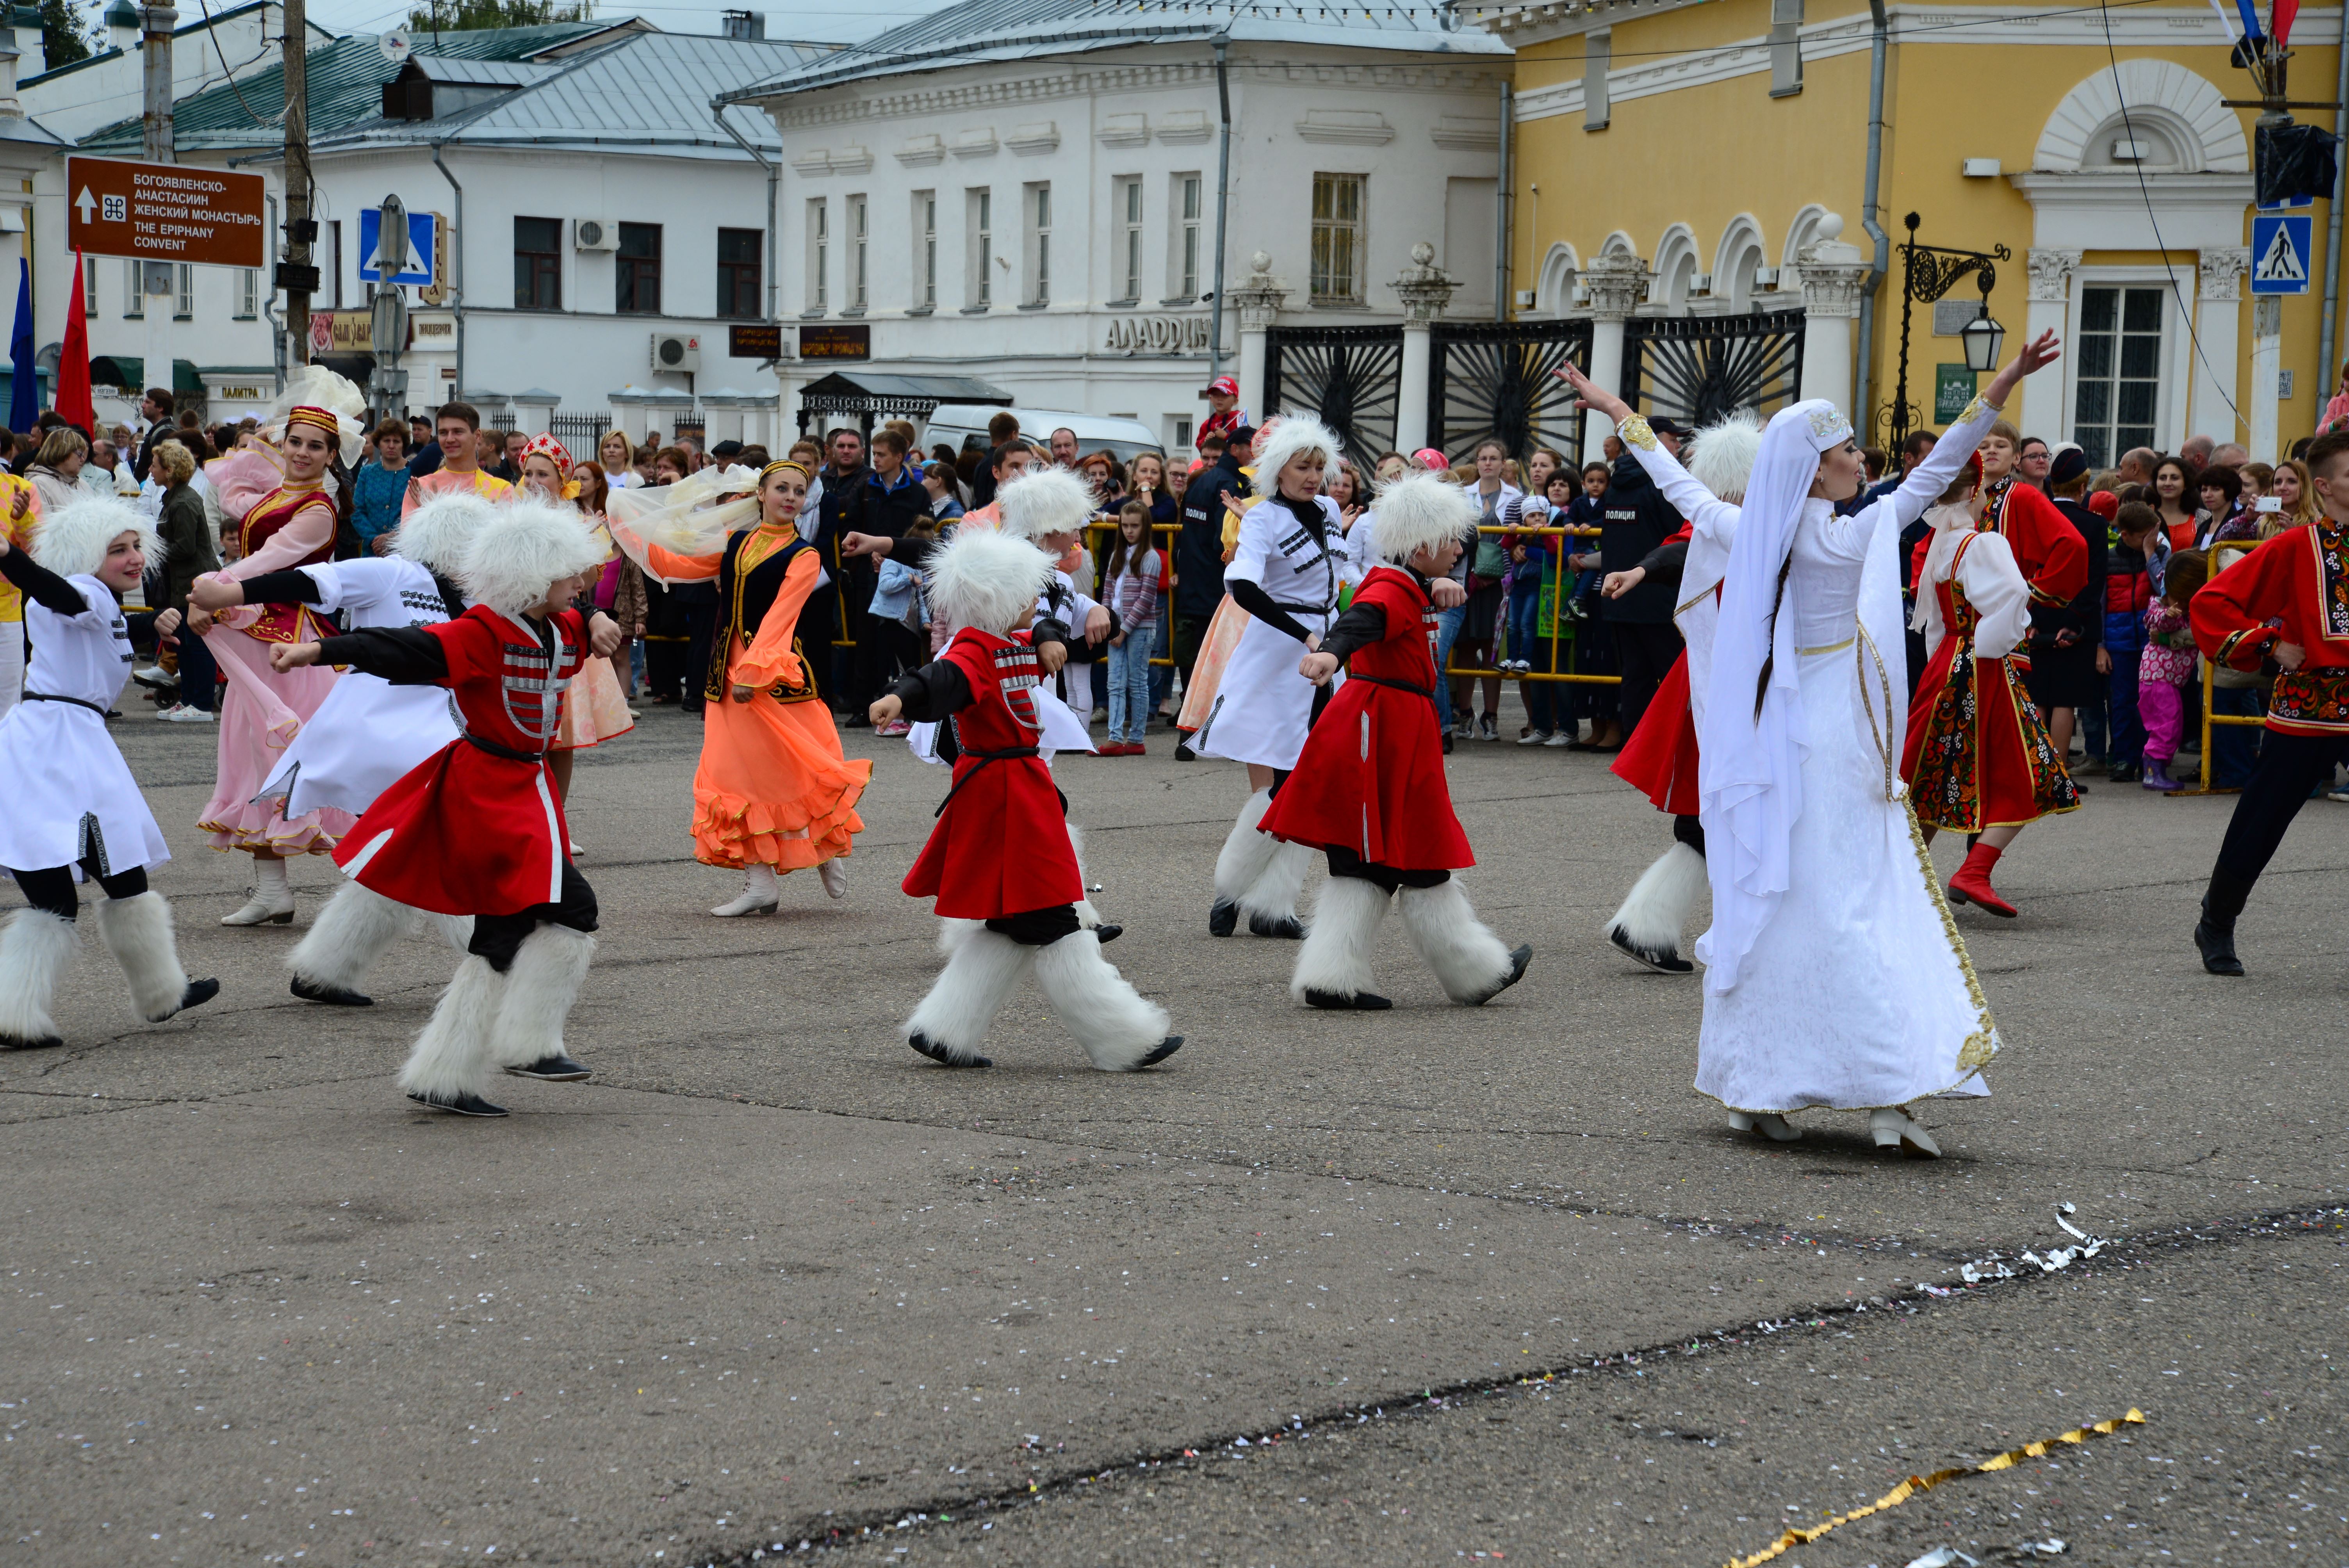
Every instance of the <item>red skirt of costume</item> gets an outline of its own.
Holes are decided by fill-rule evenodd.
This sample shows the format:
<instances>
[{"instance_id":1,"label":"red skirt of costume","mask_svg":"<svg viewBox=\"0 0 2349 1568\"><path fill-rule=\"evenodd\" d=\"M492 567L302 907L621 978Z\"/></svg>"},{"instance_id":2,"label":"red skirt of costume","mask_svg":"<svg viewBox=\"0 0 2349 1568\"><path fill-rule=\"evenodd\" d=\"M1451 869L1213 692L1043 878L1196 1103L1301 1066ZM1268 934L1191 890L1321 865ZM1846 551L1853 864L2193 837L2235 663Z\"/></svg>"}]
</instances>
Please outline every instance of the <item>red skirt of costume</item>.
<instances>
[{"instance_id":1,"label":"red skirt of costume","mask_svg":"<svg viewBox=\"0 0 2349 1568\"><path fill-rule=\"evenodd\" d=\"M1946 830L1976 833L1993 827L2020 825L2077 808L2080 797L2025 690L2019 664L2012 655L1997 659L1972 657L1974 617L1961 590L1946 580L1934 585L1949 631L1936 649L1912 697L1901 767L1917 820Z\"/></svg>"},{"instance_id":2,"label":"red skirt of costume","mask_svg":"<svg viewBox=\"0 0 2349 1568\"><path fill-rule=\"evenodd\" d=\"M448 915L509 914L559 900L567 837L561 804L545 764L502 758L460 738L387 788L335 851L336 862L354 880L394 902Z\"/></svg>"},{"instance_id":3,"label":"red skirt of costume","mask_svg":"<svg viewBox=\"0 0 2349 1568\"><path fill-rule=\"evenodd\" d=\"M977 753L1035 748L1042 731L1032 703L1038 666L1029 644L967 627L957 633L941 657L960 666L975 700L954 717L962 755L955 764L953 787L925 846L901 885L905 894L936 899L936 913L942 918L986 920L1078 903L1083 896L1081 879L1065 825L1065 808L1047 766L1036 756L988 758Z\"/></svg>"},{"instance_id":4,"label":"red skirt of costume","mask_svg":"<svg viewBox=\"0 0 2349 1568\"><path fill-rule=\"evenodd\" d=\"M1661 682L1638 726L1610 768L1614 774L1637 787L1661 810L1681 817L1699 814L1699 750L1692 707L1687 657L1683 651Z\"/></svg>"},{"instance_id":5,"label":"red skirt of costume","mask_svg":"<svg viewBox=\"0 0 2349 1568\"><path fill-rule=\"evenodd\" d=\"M1402 573L1383 565L1368 575L1355 595L1357 603L1377 603L1387 614L1388 636L1354 653L1348 674L1309 734L1295 768L1279 788L1258 827L1277 838L1322 850L1342 847L1372 864L1410 871L1460 870L1475 865L1475 857L1451 805L1432 692L1435 673L1425 629L1433 625L1424 593Z\"/></svg>"}]
</instances>

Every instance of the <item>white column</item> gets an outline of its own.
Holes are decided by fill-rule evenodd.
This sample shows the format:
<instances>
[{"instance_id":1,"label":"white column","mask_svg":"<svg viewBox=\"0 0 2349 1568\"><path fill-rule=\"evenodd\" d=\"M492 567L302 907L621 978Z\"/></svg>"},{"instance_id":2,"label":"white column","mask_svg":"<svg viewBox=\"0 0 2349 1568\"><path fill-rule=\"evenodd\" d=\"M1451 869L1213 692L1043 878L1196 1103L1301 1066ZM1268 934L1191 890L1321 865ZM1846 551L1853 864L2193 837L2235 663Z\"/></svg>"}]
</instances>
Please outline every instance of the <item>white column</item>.
<instances>
[{"instance_id":1,"label":"white column","mask_svg":"<svg viewBox=\"0 0 2349 1568\"><path fill-rule=\"evenodd\" d=\"M2278 446L2282 297L2265 294L2253 299L2253 339L2250 371L2251 385L2242 401L2249 427L2249 447L2252 461L2272 462L2280 454Z\"/></svg>"},{"instance_id":2,"label":"white column","mask_svg":"<svg viewBox=\"0 0 2349 1568\"><path fill-rule=\"evenodd\" d=\"M1852 407L1854 378L1854 327L1870 264L1859 250L1838 238L1844 222L1838 214L1829 213L1822 217L1814 232L1820 237L1802 248L1796 259L1806 313L1805 338L1799 397L1804 399L1823 398L1849 414L1856 425L1865 425L1867 411Z\"/></svg>"},{"instance_id":3,"label":"white column","mask_svg":"<svg viewBox=\"0 0 2349 1568\"><path fill-rule=\"evenodd\" d=\"M2199 355L2191 343L2179 346L2193 356L2191 399L2183 426L2189 435L2206 435L2221 444L2239 439L2234 404L2242 281L2250 263L2249 247L2220 247L2200 251L2199 256L2195 335L2199 341ZM2273 461L2273 454L2255 455L2256 460Z\"/></svg>"},{"instance_id":4,"label":"white column","mask_svg":"<svg viewBox=\"0 0 2349 1568\"><path fill-rule=\"evenodd\" d=\"M2023 342L2036 341L2044 332L2055 332L2061 339L2068 339L2072 276L2083 259L2081 250L2033 247L2026 252L2028 288ZM2053 384L2057 407L2055 419L2034 418L2032 426L2044 431L2053 426L2057 441L2071 438L2071 409L2064 403L2060 382ZM2010 402L2004 416L2022 428L2031 389L2027 382L2013 394L2022 402Z\"/></svg>"},{"instance_id":5,"label":"white column","mask_svg":"<svg viewBox=\"0 0 2349 1568\"><path fill-rule=\"evenodd\" d=\"M1624 374L1625 322L1645 292L1648 276L1644 263L1637 257L1604 253L1584 266L1579 279L1588 289L1594 327L1588 377L1598 387L1618 392ZM1587 414L1581 457L1584 463L1604 460L1603 442L1615 432L1612 422L1595 409Z\"/></svg>"},{"instance_id":6,"label":"white column","mask_svg":"<svg viewBox=\"0 0 2349 1568\"><path fill-rule=\"evenodd\" d=\"M1237 307L1238 317L1238 362L1236 373L1239 388L1239 406L1259 423L1275 414L1278 387L1266 384L1268 366L1268 331L1276 322L1289 290L1284 280L1270 273L1269 254L1260 251L1252 254L1248 277L1239 284L1226 289L1226 303Z\"/></svg>"},{"instance_id":7,"label":"white column","mask_svg":"<svg viewBox=\"0 0 2349 1568\"><path fill-rule=\"evenodd\" d=\"M1396 447L1407 453L1429 445L1433 321L1442 315L1457 282L1433 263L1434 247L1425 241L1415 242L1410 252L1412 262L1392 284L1402 301L1403 311Z\"/></svg>"}]
</instances>

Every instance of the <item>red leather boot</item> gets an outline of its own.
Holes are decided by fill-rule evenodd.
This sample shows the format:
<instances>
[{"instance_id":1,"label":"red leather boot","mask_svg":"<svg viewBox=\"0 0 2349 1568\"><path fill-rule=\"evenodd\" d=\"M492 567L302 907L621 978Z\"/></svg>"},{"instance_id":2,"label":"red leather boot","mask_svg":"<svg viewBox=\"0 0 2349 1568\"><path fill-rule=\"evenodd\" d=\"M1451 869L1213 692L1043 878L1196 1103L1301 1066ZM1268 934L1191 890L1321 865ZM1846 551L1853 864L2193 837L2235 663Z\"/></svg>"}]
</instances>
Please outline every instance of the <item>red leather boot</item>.
<instances>
[{"instance_id":1,"label":"red leather boot","mask_svg":"<svg viewBox=\"0 0 2349 1568\"><path fill-rule=\"evenodd\" d=\"M1978 842L1969 852L1959 872L1952 876L1948 885L1948 897L1955 903L1972 903L1992 914L2007 918L2013 918L2019 912L1997 893L1991 882L1990 873L2002 853L2002 850Z\"/></svg>"}]
</instances>

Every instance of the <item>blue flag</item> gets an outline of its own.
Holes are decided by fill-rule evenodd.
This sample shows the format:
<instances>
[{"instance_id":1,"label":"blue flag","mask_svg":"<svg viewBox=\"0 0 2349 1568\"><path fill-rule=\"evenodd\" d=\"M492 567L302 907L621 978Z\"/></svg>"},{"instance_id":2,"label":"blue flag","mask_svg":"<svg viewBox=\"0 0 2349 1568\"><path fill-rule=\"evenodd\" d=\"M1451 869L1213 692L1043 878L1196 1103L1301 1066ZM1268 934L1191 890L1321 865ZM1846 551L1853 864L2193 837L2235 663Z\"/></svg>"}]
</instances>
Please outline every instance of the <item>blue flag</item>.
<instances>
[{"instance_id":1,"label":"blue flag","mask_svg":"<svg viewBox=\"0 0 2349 1568\"><path fill-rule=\"evenodd\" d=\"M18 432L32 431L40 413L33 314L32 287L28 259L20 259L20 288L16 304L11 343L12 392L8 427Z\"/></svg>"}]
</instances>

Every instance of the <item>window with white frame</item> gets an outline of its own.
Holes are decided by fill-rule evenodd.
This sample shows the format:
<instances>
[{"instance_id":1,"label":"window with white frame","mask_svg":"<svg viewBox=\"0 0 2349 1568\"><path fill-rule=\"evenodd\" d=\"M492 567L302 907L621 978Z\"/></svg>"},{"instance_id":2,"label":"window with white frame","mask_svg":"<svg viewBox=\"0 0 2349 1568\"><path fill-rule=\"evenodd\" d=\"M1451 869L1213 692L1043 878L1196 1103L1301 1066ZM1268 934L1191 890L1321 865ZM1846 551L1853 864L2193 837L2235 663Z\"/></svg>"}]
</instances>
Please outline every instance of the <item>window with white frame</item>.
<instances>
[{"instance_id":1,"label":"window with white frame","mask_svg":"<svg viewBox=\"0 0 2349 1568\"><path fill-rule=\"evenodd\" d=\"M1047 181L1028 184L1024 189L1027 224L1024 304L1034 308L1050 303L1051 277L1051 232L1052 222L1051 188Z\"/></svg>"},{"instance_id":2,"label":"window with white frame","mask_svg":"<svg viewBox=\"0 0 2349 1568\"><path fill-rule=\"evenodd\" d=\"M82 305L86 318L95 318L98 314L98 257L87 255L83 261L83 294Z\"/></svg>"},{"instance_id":3,"label":"window with white frame","mask_svg":"<svg viewBox=\"0 0 2349 1568\"><path fill-rule=\"evenodd\" d=\"M846 197L850 244L852 248L848 294L848 308L862 311L866 307L868 294L868 250L869 232L867 198L861 193Z\"/></svg>"},{"instance_id":4,"label":"window with white frame","mask_svg":"<svg viewBox=\"0 0 2349 1568\"><path fill-rule=\"evenodd\" d=\"M173 317L177 320L188 320L193 317L194 274L191 263L177 263L175 267L173 298Z\"/></svg>"},{"instance_id":5,"label":"window with white frame","mask_svg":"<svg viewBox=\"0 0 2349 1568\"><path fill-rule=\"evenodd\" d=\"M1195 301L1200 292L1204 196L1203 178L1199 173L1183 173L1173 176L1176 237L1172 297L1185 301Z\"/></svg>"},{"instance_id":6,"label":"window with white frame","mask_svg":"<svg viewBox=\"0 0 2349 1568\"><path fill-rule=\"evenodd\" d=\"M936 192L933 190L913 192L913 226L917 244L914 307L924 310L935 309L936 303L937 264L937 210Z\"/></svg>"},{"instance_id":7,"label":"window with white frame","mask_svg":"<svg viewBox=\"0 0 2349 1568\"><path fill-rule=\"evenodd\" d=\"M2164 286L2089 283L2081 287L2076 348L2073 435L2092 469L2110 466L2134 447L2158 447L2164 324Z\"/></svg>"},{"instance_id":8,"label":"window with white frame","mask_svg":"<svg viewBox=\"0 0 2349 1568\"><path fill-rule=\"evenodd\" d=\"M1360 174L1316 172L1313 177L1311 218L1310 292L1312 302L1319 304L1358 304L1363 302L1364 196L1366 177Z\"/></svg>"},{"instance_id":9,"label":"window with white frame","mask_svg":"<svg viewBox=\"0 0 2349 1568\"><path fill-rule=\"evenodd\" d=\"M238 269L237 277L237 306L235 314L237 319L253 319L257 316L259 301L258 269Z\"/></svg>"},{"instance_id":10,"label":"window with white frame","mask_svg":"<svg viewBox=\"0 0 2349 1568\"><path fill-rule=\"evenodd\" d=\"M1141 294L1143 272L1143 186L1140 177L1123 177L1113 181L1113 200L1117 223L1117 299L1122 302L1137 302Z\"/></svg>"},{"instance_id":11,"label":"window with white frame","mask_svg":"<svg viewBox=\"0 0 2349 1568\"><path fill-rule=\"evenodd\" d=\"M990 188L973 188L967 191L968 229L969 235L968 275L966 291L966 309L986 310L992 304L992 273L995 257L992 242L992 207Z\"/></svg>"},{"instance_id":12,"label":"window with white frame","mask_svg":"<svg viewBox=\"0 0 2349 1568\"><path fill-rule=\"evenodd\" d=\"M124 280L123 316L128 319L140 319L144 314L144 294L143 263L136 260L126 259L121 263ZM93 301L95 296L96 258L88 258Z\"/></svg>"},{"instance_id":13,"label":"window with white frame","mask_svg":"<svg viewBox=\"0 0 2349 1568\"><path fill-rule=\"evenodd\" d=\"M812 315L828 310L828 260L829 247L828 202L820 197L807 201L807 272L804 310Z\"/></svg>"}]
</instances>

